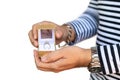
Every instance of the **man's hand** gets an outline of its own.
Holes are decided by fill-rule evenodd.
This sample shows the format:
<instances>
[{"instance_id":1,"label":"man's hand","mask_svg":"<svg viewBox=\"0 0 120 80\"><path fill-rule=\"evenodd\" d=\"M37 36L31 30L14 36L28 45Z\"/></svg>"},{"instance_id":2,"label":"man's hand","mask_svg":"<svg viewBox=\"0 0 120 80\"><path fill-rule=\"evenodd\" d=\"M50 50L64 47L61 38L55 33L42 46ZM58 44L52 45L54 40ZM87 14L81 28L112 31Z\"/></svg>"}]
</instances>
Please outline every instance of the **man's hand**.
<instances>
[{"instance_id":1,"label":"man's hand","mask_svg":"<svg viewBox=\"0 0 120 80\"><path fill-rule=\"evenodd\" d=\"M70 46L68 47L66 47L55 51L47 54L40 58L39 57L38 53L35 49L34 54L34 56L37 68L40 70L47 71L58 72L69 69L77 67L87 67L91 60L91 50L89 49L85 49L73 46L74 47Z\"/></svg>"},{"instance_id":2,"label":"man's hand","mask_svg":"<svg viewBox=\"0 0 120 80\"><path fill-rule=\"evenodd\" d=\"M42 21L44 22L40 22L33 25L31 30L30 30L28 34L29 36L29 38L33 46L38 47L38 30L37 32L38 27L37 29L38 25L46 24L50 24L48 23L56 25L55 31L56 30L55 34L56 40L56 44L58 44L63 41L65 40L63 40L63 36L65 32L65 31L64 27L60 27L60 26L52 22L46 21Z\"/></svg>"}]
</instances>

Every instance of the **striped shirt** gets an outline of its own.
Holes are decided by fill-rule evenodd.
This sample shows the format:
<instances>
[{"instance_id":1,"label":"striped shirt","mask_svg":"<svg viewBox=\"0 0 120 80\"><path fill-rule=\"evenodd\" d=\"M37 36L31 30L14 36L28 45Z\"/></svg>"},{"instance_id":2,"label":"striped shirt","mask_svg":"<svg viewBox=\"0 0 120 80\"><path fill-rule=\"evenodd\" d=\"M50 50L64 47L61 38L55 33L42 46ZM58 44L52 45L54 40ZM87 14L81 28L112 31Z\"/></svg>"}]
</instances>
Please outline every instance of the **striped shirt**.
<instances>
[{"instance_id":1,"label":"striped shirt","mask_svg":"<svg viewBox=\"0 0 120 80\"><path fill-rule=\"evenodd\" d=\"M68 25L72 26L76 32L76 37L75 41L70 44L74 44L81 41L91 37L97 34L97 39L96 44L98 51L98 53L102 69L102 72L98 73L91 73L90 76L90 80L120 80L120 0L91 0L89 5L87 9L81 16L74 20L70 22L68 22Z\"/></svg>"}]
</instances>

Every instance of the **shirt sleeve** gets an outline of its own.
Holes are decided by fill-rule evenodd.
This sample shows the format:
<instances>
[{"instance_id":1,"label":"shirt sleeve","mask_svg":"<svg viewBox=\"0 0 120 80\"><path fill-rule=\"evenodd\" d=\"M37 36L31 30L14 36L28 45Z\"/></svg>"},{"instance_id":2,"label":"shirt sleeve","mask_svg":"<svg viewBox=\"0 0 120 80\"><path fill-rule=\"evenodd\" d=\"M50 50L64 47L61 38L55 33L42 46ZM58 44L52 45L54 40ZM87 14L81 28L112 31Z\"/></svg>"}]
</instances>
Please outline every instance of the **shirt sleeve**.
<instances>
[{"instance_id":1,"label":"shirt sleeve","mask_svg":"<svg viewBox=\"0 0 120 80\"><path fill-rule=\"evenodd\" d=\"M101 65L102 71L104 74L120 73L120 43L118 44L111 45L97 46L97 48L99 57Z\"/></svg>"},{"instance_id":2,"label":"shirt sleeve","mask_svg":"<svg viewBox=\"0 0 120 80\"><path fill-rule=\"evenodd\" d=\"M91 0L89 5L87 9L81 16L76 19L72 21L67 23L69 26L73 27L74 31L75 29L76 35L75 41L71 42L70 45L72 45L86 39L91 37L95 35L97 31L98 23L98 17L97 4L97 0Z\"/></svg>"}]
</instances>

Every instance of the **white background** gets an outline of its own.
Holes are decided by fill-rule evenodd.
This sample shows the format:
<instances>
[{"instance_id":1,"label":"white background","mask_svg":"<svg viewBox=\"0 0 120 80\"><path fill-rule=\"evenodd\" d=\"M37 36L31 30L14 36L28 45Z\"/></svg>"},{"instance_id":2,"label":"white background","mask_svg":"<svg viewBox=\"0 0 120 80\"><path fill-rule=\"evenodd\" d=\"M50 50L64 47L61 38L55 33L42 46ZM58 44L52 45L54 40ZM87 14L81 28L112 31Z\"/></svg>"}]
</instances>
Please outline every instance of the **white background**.
<instances>
[{"instance_id":1,"label":"white background","mask_svg":"<svg viewBox=\"0 0 120 80\"><path fill-rule=\"evenodd\" d=\"M34 47L30 44L28 36L28 31L33 27L31 27L34 23L39 22L45 20L52 21L60 25L66 22L73 20L81 15L87 7L89 2L89 0L0 0L0 80L88 80L89 78L89 73L86 68L81 68L73 69L65 71L59 73L45 72L38 70L37 70L34 62L33 51ZM79 46L81 47L88 48L95 45L95 38L91 38L93 39L90 39L80 43Z\"/></svg>"}]
</instances>

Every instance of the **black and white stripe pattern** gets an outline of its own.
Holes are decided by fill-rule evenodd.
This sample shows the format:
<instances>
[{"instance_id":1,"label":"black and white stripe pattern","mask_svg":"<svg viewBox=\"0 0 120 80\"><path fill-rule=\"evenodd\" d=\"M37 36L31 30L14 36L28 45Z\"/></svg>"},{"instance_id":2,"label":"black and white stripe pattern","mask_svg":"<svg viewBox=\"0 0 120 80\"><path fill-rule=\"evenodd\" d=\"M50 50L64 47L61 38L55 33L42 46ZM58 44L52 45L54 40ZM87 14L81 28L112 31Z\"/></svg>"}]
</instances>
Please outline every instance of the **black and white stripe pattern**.
<instances>
[{"instance_id":1,"label":"black and white stripe pattern","mask_svg":"<svg viewBox=\"0 0 120 80\"><path fill-rule=\"evenodd\" d=\"M77 43L90 37L91 37L97 33L98 21L98 14L95 9L88 8L86 12L78 18L76 20L66 23L69 25L74 28L74 29L76 32L76 38L75 42L70 44L71 45ZM91 15L88 15L89 14Z\"/></svg>"},{"instance_id":2,"label":"black and white stripe pattern","mask_svg":"<svg viewBox=\"0 0 120 80\"><path fill-rule=\"evenodd\" d=\"M88 8L86 12L77 19L68 23L71 27L72 25L74 29L75 29L77 37L76 36L76 41L74 43L80 42L80 41L88 38L91 37L97 33L97 40L96 44L97 44L98 53L100 61L102 68L102 72L100 73L91 73L91 77L90 80L120 80L120 0L91 0L91 1Z\"/></svg>"},{"instance_id":3,"label":"black and white stripe pattern","mask_svg":"<svg viewBox=\"0 0 120 80\"><path fill-rule=\"evenodd\" d=\"M97 34L98 34L97 38L98 52L101 63L101 64L103 71L104 77L109 80L119 80L120 78L120 73L119 75L120 71L120 1L104 0L98 0L97 3L98 4L97 7L99 15L99 24ZM91 78L94 80L101 80L99 79ZM99 77L99 75L95 76L98 77Z\"/></svg>"},{"instance_id":4,"label":"black and white stripe pattern","mask_svg":"<svg viewBox=\"0 0 120 80\"><path fill-rule=\"evenodd\" d=\"M110 0L98 0L97 3L98 3L97 10L98 8L99 18L99 24L97 34L98 34L97 38L98 52L101 63L101 64L103 71L104 77L109 80L120 80L120 73L119 75L120 71L120 1ZM95 80L97 80L96 78Z\"/></svg>"}]
</instances>

